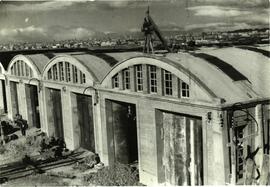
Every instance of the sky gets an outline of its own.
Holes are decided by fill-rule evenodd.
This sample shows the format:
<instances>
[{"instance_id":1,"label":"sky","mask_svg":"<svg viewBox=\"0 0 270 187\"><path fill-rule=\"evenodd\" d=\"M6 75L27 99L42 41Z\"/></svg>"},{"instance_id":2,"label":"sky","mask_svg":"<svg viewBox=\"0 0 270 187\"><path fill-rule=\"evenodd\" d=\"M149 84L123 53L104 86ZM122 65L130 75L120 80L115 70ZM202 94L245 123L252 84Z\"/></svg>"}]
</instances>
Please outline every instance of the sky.
<instances>
[{"instance_id":1,"label":"sky","mask_svg":"<svg viewBox=\"0 0 270 187\"><path fill-rule=\"evenodd\" d=\"M12 41L42 41L51 40L80 39L90 38L99 33L132 32L140 31L144 16L148 5L150 6L150 14L160 29L162 31L169 30L191 32L232 30L261 27L269 27L269 0L147 0L99 0L69 1L60 0L42 1L38 0L34 1L16 1L0 0L0 43Z\"/></svg>"}]
</instances>

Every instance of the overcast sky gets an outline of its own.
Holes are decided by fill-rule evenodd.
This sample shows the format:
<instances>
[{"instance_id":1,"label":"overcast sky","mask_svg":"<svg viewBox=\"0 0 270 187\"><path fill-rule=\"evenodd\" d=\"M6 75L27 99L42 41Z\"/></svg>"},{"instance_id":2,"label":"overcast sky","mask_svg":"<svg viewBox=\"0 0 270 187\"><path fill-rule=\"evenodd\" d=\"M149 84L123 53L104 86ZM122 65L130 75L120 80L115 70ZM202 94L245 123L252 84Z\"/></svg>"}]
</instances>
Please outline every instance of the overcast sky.
<instances>
[{"instance_id":1,"label":"overcast sky","mask_svg":"<svg viewBox=\"0 0 270 187\"><path fill-rule=\"evenodd\" d=\"M8 41L29 40L42 40L53 39L57 40L79 38L88 38L99 32L115 32L136 31L140 30L147 6L147 0L112 0L108 1L100 0L76 1L32 1L16 2L0 0L0 43ZM245 28L264 27L269 26L269 0L149 0L151 15L161 30L199 31L220 30L232 30Z\"/></svg>"}]
</instances>

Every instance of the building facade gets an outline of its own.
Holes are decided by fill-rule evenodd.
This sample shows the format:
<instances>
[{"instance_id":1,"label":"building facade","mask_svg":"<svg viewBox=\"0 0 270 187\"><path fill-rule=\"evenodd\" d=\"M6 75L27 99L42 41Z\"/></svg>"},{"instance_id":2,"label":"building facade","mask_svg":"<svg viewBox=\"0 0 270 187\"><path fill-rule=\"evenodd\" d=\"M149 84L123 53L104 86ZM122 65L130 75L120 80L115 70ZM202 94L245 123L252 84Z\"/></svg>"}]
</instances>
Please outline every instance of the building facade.
<instances>
[{"instance_id":1,"label":"building facade","mask_svg":"<svg viewBox=\"0 0 270 187\"><path fill-rule=\"evenodd\" d=\"M270 89L266 84L270 79L270 69L269 58L258 53L236 48L227 48L223 49L203 49L197 52L189 53L169 53L161 55L146 55L142 53L134 52L73 52L45 54L17 55L11 60L6 69L1 66L0 77L3 93L6 92L6 110L3 98L0 103L0 107L7 111L9 118L13 118L16 113L20 113L31 125L40 128L50 136L56 136L64 139L68 148L73 149L81 147L99 154L103 163L108 165L118 162L126 164L138 163L140 180L143 184L188 185L242 184L244 168L244 159L259 147L255 160L257 165L262 168L264 156L269 155L270 111L269 103Z\"/></svg>"}]
</instances>

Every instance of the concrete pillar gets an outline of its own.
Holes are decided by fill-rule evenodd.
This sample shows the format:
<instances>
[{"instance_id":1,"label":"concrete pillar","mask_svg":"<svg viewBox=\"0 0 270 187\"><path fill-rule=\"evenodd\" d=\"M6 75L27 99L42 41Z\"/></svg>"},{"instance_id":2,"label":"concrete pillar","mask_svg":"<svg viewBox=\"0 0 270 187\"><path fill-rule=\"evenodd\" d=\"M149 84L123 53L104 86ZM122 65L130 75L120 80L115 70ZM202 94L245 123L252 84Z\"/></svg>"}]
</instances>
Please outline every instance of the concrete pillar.
<instances>
[{"instance_id":1,"label":"concrete pillar","mask_svg":"<svg viewBox=\"0 0 270 187\"><path fill-rule=\"evenodd\" d=\"M205 139L204 156L207 158L205 159L207 163L205 165L204 163L205 170L204 174L205 174L204 180L204 184L207 185L211 185L213 182L214 177L214 173L212 172L216 172L214 162L214 156L213 158L214 153L213 152L214 144L213 139L214 141L213 132L213 125L215 125L213 119L209 121L207 118L207 114L206 112L205 117L202 122L204 127L204 122L206 127L204 130L206 131L205 134ZM213 111L208 111L212 113L212 117L213 115Z\"/></svg>"},{"instance_id":2,"label":"concrete pillar","mask_svg":"<svg viewBox=\"0 0 270 187\"><path fill-rule=\"evenodd\" d=\"M157 131L156 124L156 119L152 117L155 116L155 109L146 101L140 101L137 106L138 107L137 112L138 110L137 117L137 122L139 129L138 128L139 135L138 139L140 144L139 143L139 148L138 152L140 160L139 159L139 163L140 181L144 184L149 184L153 185L158 183L158 178L159 174L158 167L157 144L156 129Z\"/></svg>"},{"instance_id":3,"label":"concrete pillar","mask_svg":"<svg viewBox=\"0 0 270 187\"><path fill-rule=\"evenodd\" d=\"M159 95L163 95L163 72L161 68L157 67L156 68L157 83L157 94Z\"/></svg>"},{"instance_id":4,"label":"concrete pillar","mask_svg":"<svg viewBox=\"0 0 270 187\"><path fill-rule=\"evenodd\" d=\"M207 137L212 139L212 155L210 154L208 158L210 163L209 169L211 169L211 173L212 177L210 179L211 183L210 181L209 185L224 185L225 183L224 159L223 140L223 129L220 124L220 116L221 112L217 111L212 111L212 116L213 116L211 121L212 131L212 137Z\"/></svg>"},{"instance_id":5,"label":"concrete pillar","mask_svg":"<svg viewBox=\"0 0 270 187\"><path fill-rule=\"evenodd\" d=\"M72 123L70 124L69 124L72 131L69 133L72 134L70 138L71 138L72 143L70 143L70 146L73 149L79 148L80 144L80 130L78 122L78 114L77 99L76 94L72 93L70 93L71 105L70 107L71 109L70 113L71 111L72 120L71 118ZM68 109L65 109L66 112L69 112ZM68 107L66 105L62 107ZM71 146L72 145L73 143L73 146ZM67 123L66 125L68 125Z\"/></svg>"},{"instance_id":6,"label":"concrete pillar","mask_svg":"<svg viewBox=\"0 0 270 187\"><path fill-rule=\"evenodd\" d=\"M8 117L9 119L13 119L13 117L15 114L13 115L12 105L11 96L11 90L10 83L8 80L8 84L6 86L7 103L8 113Z\"/></svg>"},{"instance_id":7,"label":"concrete pillar","mask_svg":"<svg viewBox=\"0 0 270 187\"><path fill-rule=\"evenodd\" d=\"M93 111L94 125L95 133L94 131L95 136L95 140L96 148L95 146L96 152L100 155L102 155L102 147L103 143L102 138L101 119L101 118L105 116L101 116L101 104L100 91L99 94L99 102L94 105L93 104ZM92 98L93 102L92 103L94 104L94 95Z\"/></svg>"},{"instance_id":8,"label":"concrete pillar","mask_svg":"<svg viewBox=\"0 0 270 187\"><path fill-rule=\"evenodd\" d=\"M50 96L50 89L46 88L44 93L45 93L44 96L44 100L46 104L44 106L45 122L46 125L45 126L47 135L50 136L54 135L53 121L52 108L53 104L51 99Z\"/></svg>"},{"instance_id":9,"label":"concrete pillar","mask_svg":"<svg viewBox=\"0 0 270 187\"><path fill-rule=\"evenodd\" d=\"M66 91L62 91L61 89L62 110L63 126L64 135L64 139L68 148L72 150L73 150L79 147L78 142L79 136L76 136L77 133L75 133L81 129L75 129L74 126L73 119L72 119L74 115L72 115L73 113L73 109L74 109L71 102L71 93L69 89L70 88L66 88Z\"/></svg>"},{"instance_id":10,"label":"concrete pillar","mask_svg":"<svg viewBox=\"0 0 270 187\"><path fill-rule=\"evenodd\" d=\"M26 95L25 84L21 83L20 82L17 86L18 100L19 112L22 116L22 118L28 121L29 121L28 112L27 106Z\"/></svg>"},{"instance_id":11,"label":"concrete pillar","mask_svg":"<svg viewBox=\"0 0 270 187\"><path fill-rule=\"evenodd\" d=\"M257 135L255 137L255 144L254 149L257 149L255 148L260 147L259 151L258 152L255 157L255 161L256 165L260 168L260 172L262 168L263 154L263 140L262 117L262 106L261 104L257 104L255 108L255 118L258 124ZM256 126L256 124L254 123L250 125L252 125Z\"/></svg>"},{"instance_id":12,"label":"concrete pillar","mask_svg":"<svg viewBox=\"0 0 270 187\"><path fill-rule=\"evenodd\" d=\"M100 117L101 119L100 108L100 104L101 100L99 94L100 96L100 92L93 90L91 90L92 105L93 111L93 118L94 128L95 146L95 151L100 155L102 151L102 144L101 129L101 122ZM98 100L94 99L97 97L98 97ZM96 101L98 102L95 102Z\"/></svg>"},{"instance_id":13,"label":"concrete pillar","mask_svg":"<svg viewBox=\"0 0 270 187\"><path fill-rule=\"evenodd\" d=\"M124 89L124 86L123 75L122 71L119 71L118 75L119 81L119 89L122 90Z\"/></svg>"},{"instance_id":14,"label":"concrete pillar","mask_svg":"<svg viewBox=\"0 0 270 187\"><path fill-rule=\"evenodd\" d=\"M179 97L179 88L178 79L173 73L172 76L172 91L173 97L179 98L177 97Z\"/></svg>"},{"instance_id":15,"label":"concrete pillar","mask_svg":"<svg viewBox=\"0 0 270 187\"><path fill-rule=\"evenodd\" d=\"M42 101L41 102L45 104L39 106L43 108L42 109L43 118L41 118L41 122L42 120L41 124L44 124L40 127L42 127L42 131L46 133L47 134L49 133L48 122L47 109L48 111L47 107L48 105L47 101L48 93L48 89L44 87L46 86L43 83L43 86L41 96L42 96L41 99Z\"/></svg>"},{"instance_id":16,"label":"concrete pillar","mask_svg":"<svg viewBox=\"0 0 270 187\"><path fill-rule=\"evenodd\" d=\"M148 87L149 83L148 76L148 69L146 64L142 64L143 79L143 93L147 94L149 91Z\"/></svg>"},{"instance_id":17,"label":"concrete pillar","mask_svg":"<svg viewBox=\"0 0 270 187\"><path fill-rule=\"evenodd\" d=\"M100 114L101 123L101 127L100 125L101 131L102 146L101 144L102 149L100 157L102 161L105 165L108 165L113 163L113 159L114 155L111 155L115 153L110 152L113 145L113 141L111 125L110 123L112 120L110 116L111 116L111 109L112 107L110 102L104 99L103 98L102 93L100 93L100 107L99 105L101 116Z\"/></svg>"},{"instance_id":18,"label":"concrete pillar","mask_svg":"<svg viewBox=\"0 0 270 187\"><path fill-rule=\"evenodd\" d=\"M130 66L132 67L129 67L130 77L130 89L133 93L136 89L135 90L136 82L135 70L134 66Z\"/></svg>"},{"instance_id":19,"label":"concrete pillar","mask_svg":"<svg viewBox=\"0 0 270 187\"><path fill-rule=\"evenodd\" d=\"M229 149L228 145L227 145L229 141L228 136L229 121L227 120L228 118L229 113L227 111L223 111L222 113L223 125L222 129L223 139L223 148L224 158L223 156L224 164L224 171L225 179L225 183L228 184L230 183L230 179L229 176L230 172L229 153Z\"/></svg>"},{"instance_id":20,"label":"concrete pillar","mask_svg":"<svg viewBox=\"0 0 270 187\"><path fill-rule=\"evenodd\" d=\"M44 99L44 89L41 89L39 92L39 86L38 88L38 98L39 106L38 110L39 108L40 120L40 124L41 130L42 132L46 132L45 116L44 107L45 104L46 106L46 103Z\"/></svg>"}]
</instances>

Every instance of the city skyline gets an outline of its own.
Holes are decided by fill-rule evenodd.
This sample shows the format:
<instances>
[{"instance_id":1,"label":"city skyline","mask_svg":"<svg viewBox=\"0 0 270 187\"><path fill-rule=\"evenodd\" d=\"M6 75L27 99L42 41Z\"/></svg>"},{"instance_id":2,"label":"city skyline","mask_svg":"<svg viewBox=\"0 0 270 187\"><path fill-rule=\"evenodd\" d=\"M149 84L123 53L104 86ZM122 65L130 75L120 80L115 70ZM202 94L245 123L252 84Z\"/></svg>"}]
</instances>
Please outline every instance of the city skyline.
<instances>
[{"instance_id":1,"label":"city skyline","mask_svg":"<svg viewBox=\"0 0 270 187\"><path fill-rule=\"evenodd\" d=\"M20 2L16 1L0 1L0 42L21 41L37 41L75 39L73 38L81 39L90 38L99 33L109 33L132 32L140 31L141 26L148 4L150 5L151 15L163 32L167 30L191 32L196 31L218 31L255 28L268 27L269 23L269 1L265 0L252 1L250 0L214 0L195 0L183 1L169 0L161 1L157 0L143 1L144 0L134 1L123 0L115 1L92 0L90 1L26 1Z\"/></svg>"}]
</instances>

